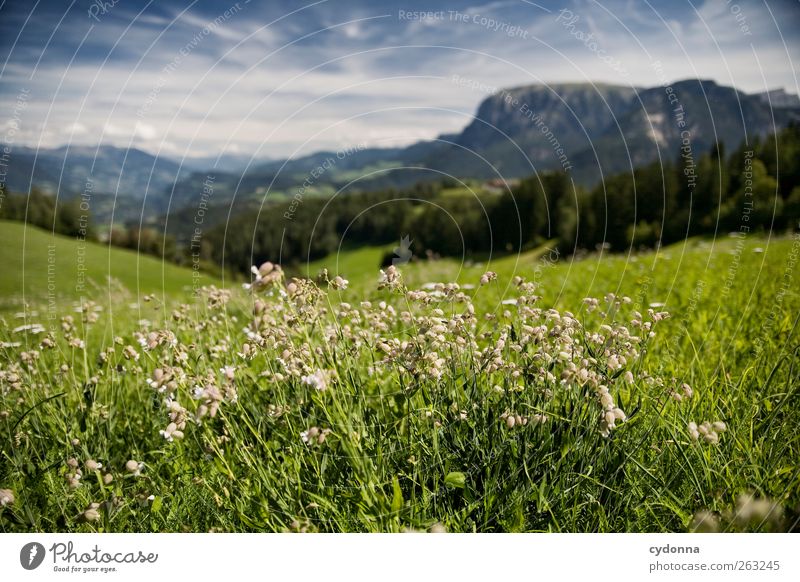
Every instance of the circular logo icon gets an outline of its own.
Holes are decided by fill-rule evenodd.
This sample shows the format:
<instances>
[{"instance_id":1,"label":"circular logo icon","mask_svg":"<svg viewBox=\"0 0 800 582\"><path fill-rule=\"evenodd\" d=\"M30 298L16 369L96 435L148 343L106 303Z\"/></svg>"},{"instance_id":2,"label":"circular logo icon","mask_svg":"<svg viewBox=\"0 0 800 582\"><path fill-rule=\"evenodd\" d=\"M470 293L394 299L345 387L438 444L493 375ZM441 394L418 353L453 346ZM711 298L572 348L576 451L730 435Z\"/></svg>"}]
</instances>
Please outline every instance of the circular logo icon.
<instances>
[{"instance_id":1,"label":"circular logo icon","mask_svg":"<svg viewBox=\"0 0 800 582\"><path fill-rule=\"evenodd\" d=\"M30 542L23 546L20 552L20 562L23 568L27 570L33 570L40 566L45 557L45 549L43 545L37 542Z\"/></svg>"}]
</instances>

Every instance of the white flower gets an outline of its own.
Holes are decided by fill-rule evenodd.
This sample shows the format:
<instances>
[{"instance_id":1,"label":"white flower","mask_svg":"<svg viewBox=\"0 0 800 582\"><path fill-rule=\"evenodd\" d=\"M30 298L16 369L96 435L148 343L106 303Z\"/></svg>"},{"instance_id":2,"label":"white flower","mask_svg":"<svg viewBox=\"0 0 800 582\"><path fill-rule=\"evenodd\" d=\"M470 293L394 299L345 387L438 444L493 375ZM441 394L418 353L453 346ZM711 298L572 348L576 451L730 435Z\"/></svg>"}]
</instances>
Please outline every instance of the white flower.
<instances>
[{"instance_id":1,"label":"white flower","mask_svg":"<svg viewBox=\"0 0 800 582\"><path fill-rule=\"evenodd\" d=\"M89 471L94 471L98 470L102 468L102 464L92 459L90 459L84 462L85 468Z\"/></svg>"},{"instance_id":2,"label":"white flower","mask_svg":"<svg viewBox=\"0 0 800 582\"><path fill-rule=\"evenodd\" d=\"M159 431L159 434L165 438L168 442L172 442L176 438L183 438L184 434L181 430L179 430L176 423L172 422L163 430Z\"/></svg>"},{"instance_id":3,"label":"white flower","mask_svg":"<svg viewBox=\"0 0 800 582\"><path fill-rule=\"evenodd\" d=\"M346 290L349 284L349 281L345 279L340 276L336 276L331 282L330 280L330 285L333 289L342 290Z\"/></svg>"},{"instance_id":4,"label":"white flower","mask_svg":"<svg viewBox=\"0 0 800 582\"><path fill-rule=\"evenodd\" d=\"M328 386L328 378L326 372L318 370L312 374L306 375L301 378L302 383L311 386L319 391L325 391Z\"/></svg>"},{"instance_id":5,"label":"white flower","mask_svg":"<svg viewBox=\"0 0 800 582\"><path fill-rule=\"evenodd\" d=\"M15 499L14 493L9 489L0 489L0 507L4 507L10 505L14 503Z\"/></svg>"},{"instance_id":6,"label":"white flower","mask_svg":"<svg viewBox=\"0 0 800 582\"><path fill-rule=\"evenodd\" d=\"M229 365L219 369L219 370L227 379L231 381L234 379L234 375L236 368Z\"/></svg>"},{"instance_id":7,"label":"white flower","mask_svg":"<svg viewBox=\"0 0 800 582\"><path fill-rule=\"evenodd\" d=\"M134 476L140 476L141 472L144 467L144 463L138 462L132 459L127 461L125 465L125 469Z\"/></svg>"},{"instance_id":8,"label":"white flower","mask_svg":"<svg viewBox=\"0 0 800 582\"><path fill-rule=\"evenodd\" d=\"M480 285L485 285L492 281L497 280L497 273L490 271L486 271L480 278Z\"/></svg>"},{"instance_id":9,"label":"white flower","mask_svg":"<svg viewBox=\"0 0 800 582\"><path fill-rule=\"evenodd\" d=\"M99 520L101 516L98 510L100 504L96 503L91 503L83 513L83 519L90 522Z\"/></svg>"},{"instance_id":10,"label":"white flower","mask_svg":"<svg viewBox=\"0 0 800 582\"><path fill-rule=\"evenodd\" d=\"M17 327L13 329L13 333L29 332L33 334L37 334L45 332L45 328L39 323L33 323L35 324L30 324Z\"/></svg>"}]
</instances>

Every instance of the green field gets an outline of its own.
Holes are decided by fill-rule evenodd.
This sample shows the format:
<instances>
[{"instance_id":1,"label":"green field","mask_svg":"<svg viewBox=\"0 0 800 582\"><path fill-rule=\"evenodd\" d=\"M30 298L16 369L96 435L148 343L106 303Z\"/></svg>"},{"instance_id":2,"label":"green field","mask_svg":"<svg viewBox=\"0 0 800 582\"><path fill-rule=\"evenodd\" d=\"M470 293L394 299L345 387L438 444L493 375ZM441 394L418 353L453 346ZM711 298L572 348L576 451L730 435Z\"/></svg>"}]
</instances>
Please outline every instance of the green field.
<instances>
[{"instance_id":1,"label":"green field","mask_svg":"<svg viewBox=\"0 0 800 582\"><path fill-rule=\"evenodd\" d=\"M0 256L4 271L0 283L0 310L20 309L25 301L31 304L48 303L51 292L56 303L90 297L104 303L110 299L116 303L125 297L134 302L141 296L152 293L166 298L191 294L193 285L199 286L211 284L214 279L203 273L194 278L191 269L182 268L146 255L139 255L133 251L115 248L53 234L18 222L0 221Z\"/></svg>"},{"instance_id":2,"label":"green field","mask_svg":"<svg viewBox=\"0 0 800 582\"><path fill-rule=\"evenodd\" d=\"M236 285L226 292L207 288L191 300L191 272L121 251L92 246L91 276L97 283L94 299L107 309L59 313L73 318L53 327L30 316L24 323L42 323L44 332L13 331L23 323L8 316L0 333L0 486L15 498L0 510L0 531L665 531L786 531L795 526L800 508L800 373L797 368L800 238L745 238L695 239L659 250L628 255L557 257L548 247L473 264L454 260L416 261L400 267L403 279L378 290L378 265L388 248L348 250L300 270L314 275L323 267L350 280L345 291L303 281L253 297ZM48 234L3 222L4 302L17 305L23 287L31 310L45 305ZM74 285L75 242L58 238L58 287L66 301ZM187 304L166 309L159 300L130 309L138 294L163 291ZM109 259L119 290L108 297ZM498 279L479 284L485 271L496 271ZM590 310L584 298L597 298L598 308ZM460 289L433 286L458 281ZM21 280L24 239L25 281Z\"/></svg>"}]
</instances>

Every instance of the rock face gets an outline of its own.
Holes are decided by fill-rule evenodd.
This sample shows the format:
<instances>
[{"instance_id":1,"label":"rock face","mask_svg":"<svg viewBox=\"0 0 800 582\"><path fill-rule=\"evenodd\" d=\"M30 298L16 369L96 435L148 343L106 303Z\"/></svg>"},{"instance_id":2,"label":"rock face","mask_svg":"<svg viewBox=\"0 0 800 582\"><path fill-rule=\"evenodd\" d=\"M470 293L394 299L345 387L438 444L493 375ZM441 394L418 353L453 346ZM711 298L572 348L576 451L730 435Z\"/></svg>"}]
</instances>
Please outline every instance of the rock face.
<instances>
[{"instance_id":1,"label":"rock face","mask_svg":"<svg viewBox=\"0 0 800 582\"><path fill-rule=\"evenodd\" d=\"M796 97L779 90L764 94L749 95L730 87L721 86L710 80L691 79L674 83L671 87L635 88L609 85L573 84L536 85L511 89L489 97L479 106L475 120L465 128L455 142L464 149L438 153L425 161L432 165L441 164L449 171L459 174L458 168L472 168L472 173L490 177L493 165L505 178L530 175L535 170L565 168L570 170L579 182L591 183L599 179L601 169L604 174L622 171L659 159L674 159L684 139L689 139L693 149L699 155L720 140L732 149L745 141L777 131L793 120L800 120L800 103ZM478 162L481 156L488 162Z\"/></svg>"},{"instance_id":2,"label":"rock face","mask_svg":"<svg viewBox=\"0 0 800 582\"><path fill-rule=\"evenodd\" d=\"M483 101L478 109L475 120L467 126L457 140L460 145L477 151L498 150L496 156L504 150L517 150L512 141L535 163L553 165L553 153L558 147L575 152L590 148L592 141L597 139L614 125L614 120L630 110L636 94L635 88L606 85L572 84L557 84L520 87L501 92ZM504 161L497 157L499 164Z\"/></svg>"}]
</instances>

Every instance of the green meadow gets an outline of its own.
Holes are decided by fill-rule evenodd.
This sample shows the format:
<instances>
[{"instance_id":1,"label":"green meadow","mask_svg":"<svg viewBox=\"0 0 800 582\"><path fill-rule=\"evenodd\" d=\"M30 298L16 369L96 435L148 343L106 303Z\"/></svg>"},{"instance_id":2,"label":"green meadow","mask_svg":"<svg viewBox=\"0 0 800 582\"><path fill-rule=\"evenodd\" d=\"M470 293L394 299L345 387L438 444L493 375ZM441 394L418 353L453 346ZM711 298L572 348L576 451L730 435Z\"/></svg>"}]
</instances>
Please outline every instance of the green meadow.
<instances>
[{"instance_id":1,"label":"green meadow","mask_svg":"<svg viewBox=\"0 0 800 582\"><path fill-rule=\"evenodd\" d=\"M786 531L796 522L800 500L800 373L797 368L800 239L784 237L694 239L654 251L562 257L545 246L515 256L414 261L378 273L389 247L348 249L307 266L277 271L264 267L252 293L203 275L194 294L192 271L129 252L70 240L12 223L1 223L3 325L0 329L0 486L7 501L0 510L0 531ZM55 243L55 254L56 308L48 297L48 247ZM86 254L86 293L75 293L79 251Z\"/></svg>"}]
</instances>

